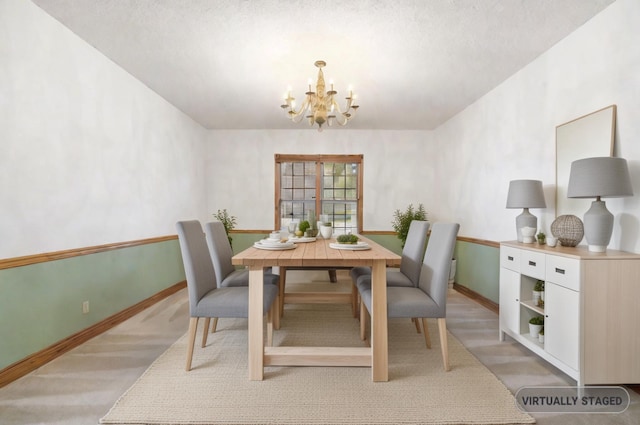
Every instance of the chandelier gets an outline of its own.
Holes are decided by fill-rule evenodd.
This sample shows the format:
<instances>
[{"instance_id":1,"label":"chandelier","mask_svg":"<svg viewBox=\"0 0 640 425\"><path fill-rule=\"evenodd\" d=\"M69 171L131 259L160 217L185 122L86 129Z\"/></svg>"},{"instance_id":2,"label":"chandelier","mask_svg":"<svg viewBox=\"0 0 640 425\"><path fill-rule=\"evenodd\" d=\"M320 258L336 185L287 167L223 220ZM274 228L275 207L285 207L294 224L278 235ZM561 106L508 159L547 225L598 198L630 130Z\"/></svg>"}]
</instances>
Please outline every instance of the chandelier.
<instances>
[{"instance_id":1,"label":"chandelier","mask_svg":"<svg viewBox=\"0 0 640 425\"><path fill-rule=\"evenodd\" d=\"M333 82L330 82L330 90L325 92L325 82L322 68L327 65L325 61L317 60L314 65L319 68L316 86L316 92L312 91L311 81L310 80L308 90L305 94L305 99L299 110L295 110L295 99L291 94L290 88L284 98L285 103L281 105L281 108L286 110L289 117L292 121L297 123L301 121L304 113L310 125L318 124L318 131L323 131L322 125L326 123L330 126L335 122L342 126L346 125L353 115L357 110L359 106L355 104L355 97L350 89L346 98L347 102L343 112L334 97L337 93L333 87Z\"/></svg>"}]
</instances>

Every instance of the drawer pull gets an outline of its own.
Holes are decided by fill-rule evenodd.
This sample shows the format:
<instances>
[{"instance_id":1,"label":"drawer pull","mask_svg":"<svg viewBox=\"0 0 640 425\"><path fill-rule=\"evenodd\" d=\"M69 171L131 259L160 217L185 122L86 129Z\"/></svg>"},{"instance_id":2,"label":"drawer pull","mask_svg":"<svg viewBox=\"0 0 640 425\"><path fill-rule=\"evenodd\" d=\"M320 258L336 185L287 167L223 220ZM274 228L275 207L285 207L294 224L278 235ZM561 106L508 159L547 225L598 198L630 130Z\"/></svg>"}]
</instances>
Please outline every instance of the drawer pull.
<instances>
[{"instance_id":1,"label":"drawer pull","mask_svg":"<svg viewBox=\"0 0 640 425\"><path fill-rule=\"evenodd\" d=\"M514 261L514 257L512 256L507 256L508 261Z\"/></svg>"},{"instance_id":2,"label":"drawer pull","mask_svg":"<svg viewBox=\"0 0 640 425\"><path fill-rule=\"evenodd\" d=\"M555 272L561 274L565 275L563 274L565 274L565 270L564 269L556 268L555 267Z\"/></svg>"},{"instance_id":3,"label":"drawer pull","mask_svg":"<svg viewBox=\"0 0 640 425\"><path fill-rule=\"evenodd\" d=\"M533 266L534 267L536 266L536 262L532 261L530 261L528 262L529 266Z\"/></svg>"}]
</instances>

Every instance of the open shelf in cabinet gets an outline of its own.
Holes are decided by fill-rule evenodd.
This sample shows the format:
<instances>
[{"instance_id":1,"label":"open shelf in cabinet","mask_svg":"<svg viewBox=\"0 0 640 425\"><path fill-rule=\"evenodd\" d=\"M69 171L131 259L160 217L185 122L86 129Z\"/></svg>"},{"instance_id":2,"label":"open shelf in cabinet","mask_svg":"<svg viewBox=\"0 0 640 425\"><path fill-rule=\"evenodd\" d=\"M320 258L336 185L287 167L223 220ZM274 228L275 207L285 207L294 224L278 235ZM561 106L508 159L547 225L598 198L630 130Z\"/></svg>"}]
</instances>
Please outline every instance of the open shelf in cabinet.
<instances>
[{"instance_id":1,"label":"open shelf in cabinet","mask_svg":"<svg viewBox=\"0 0 640 425\"><path fill-rule=\"evenodd\" d=\"M532 300L524 300L520 302L523 306L539 314L540 315L544 316L544 309L540 307Z\"/></svg>"}]
</instances>

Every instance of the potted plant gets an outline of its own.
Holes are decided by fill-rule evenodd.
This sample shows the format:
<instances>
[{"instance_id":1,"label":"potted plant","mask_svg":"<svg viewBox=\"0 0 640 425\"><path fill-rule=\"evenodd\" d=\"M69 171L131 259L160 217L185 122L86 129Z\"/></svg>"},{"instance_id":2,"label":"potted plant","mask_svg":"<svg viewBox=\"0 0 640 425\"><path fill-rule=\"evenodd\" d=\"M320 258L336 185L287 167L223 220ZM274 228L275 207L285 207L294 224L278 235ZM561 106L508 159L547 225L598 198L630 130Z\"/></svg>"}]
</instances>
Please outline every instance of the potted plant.
<instances>
[{"instance_id":1,"label":"potted plant","mask_svg":"<svg viewBox=\"0 0 640 425\"><path fill-rule=\"evenodd\" d=\"M309 222L310 221L304 220L299 223L298 227L299 231L295 233L297 234L295 235L301 236L305 235L305 234L311 226ZM298 232L300 232L300 234L298 235Z\"/></svg>"},{"instance_id":2,"label":"potted plant","mask_svg":"<svg viewBox=\"0 0 640 425\"><path fill-rule=\"evenodd\" d=\"M544 343L544 326L540 331L538 335L538 340L540 343Z\"/></svg>"},{"instance_id":3,"label":"potted plant","mask_svg":"<svg viewBox=\"0 0 640 425\"><path fill-rule=\"evenodd\" d=\"M536 236L538 243L541 245L545 244L546 240L546 236L544 232L540 231Z\"/></svg>"},{"instance_id":4,"label":"potted plant","mask_svg":"<svg viewBox=\"0 0 640 425\"><path fill-rule=\"evenodd\" d=\"M218 221L222 222L230 244L232 247L232 238L230 235L231 230L235 229L236 221L236 217L229 215L226 209L221 210L217 210L217 213L214 213L213 216Z\"/></svg>"},{"instance_id":5,"label":"potted plant","mask_svg":"<svg viewBox=\"0 0 640 425\"><path fill-rule=\"evenodd\" d=\"M394 219L392 223L393 228L396 232L398 237L402 242L401 246L404 248L410 225L413 220L427 220L427 214L424 208L423 204L419 204L416 210L411 203L404 212L397 210L394 213Z\"/></svg>"},{"instance_id":6,"label":"potted plant","mask_svg":"<svg viewBox=\"0 0 640 425\"><path fill-rule=\"evenodd\" d=\"M536 317L532 317L529 321L529 328L530 336L537 339L539 334L543 327L544 323L544 318L541 316L534 316Z\"/></svg>"},{"instance_id":7,"label":"potted plant","mask_svg":"<svg viewBox=\"0 0 640 425\"><path fill-rule=\"evenodd\" d=\"M540 300L543 299L543 295L545 282L542 280L538 279L535 284L532 292L533 296L533 301L535 305L539 305L540 304Z\"/></svg>"}]
</instances>

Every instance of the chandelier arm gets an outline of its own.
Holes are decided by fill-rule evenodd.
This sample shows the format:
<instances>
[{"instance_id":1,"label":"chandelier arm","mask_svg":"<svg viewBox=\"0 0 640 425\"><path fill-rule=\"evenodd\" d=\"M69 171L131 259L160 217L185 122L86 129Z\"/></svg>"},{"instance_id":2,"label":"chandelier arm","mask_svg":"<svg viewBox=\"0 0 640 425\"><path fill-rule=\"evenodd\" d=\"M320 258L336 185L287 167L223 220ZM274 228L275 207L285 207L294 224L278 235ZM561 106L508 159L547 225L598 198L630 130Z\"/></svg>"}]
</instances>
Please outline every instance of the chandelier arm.
<instances>
[{"instance_id":1,"label":"chandelier arm","mask_svg":"<svg viewBox=\"0 0 640 425\"><path fill-rule=\"evenodd\" d=\"M340 107L340 106L336 101L332 99L331 105L334 107L334 111L338 113L335 114L335 121L341 126L345 126L349 122L353 115L350 111L356 112L351 106L347 105L347 108L344 112Z\"/></svg>"},{"instance_id":2,"label":"chandelier arm","mask_svg":"<svg viewBox=\"0 0 640 425\"><path fill-rule=\"evenodd\" d=\"M302 121L302 117L304 112L308 109L310 104L311 104L311 95L307 95L304 102L303 103L298 111L296 111L290 104L290 112L293 112L293 114L290 114L290 117L293 122L298 123Z\"/></svg>"}]
</instances>

